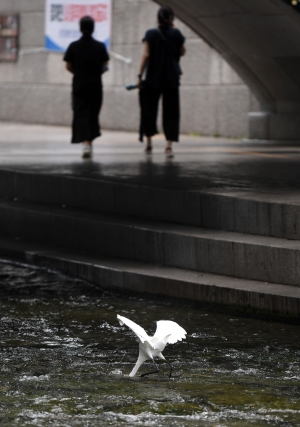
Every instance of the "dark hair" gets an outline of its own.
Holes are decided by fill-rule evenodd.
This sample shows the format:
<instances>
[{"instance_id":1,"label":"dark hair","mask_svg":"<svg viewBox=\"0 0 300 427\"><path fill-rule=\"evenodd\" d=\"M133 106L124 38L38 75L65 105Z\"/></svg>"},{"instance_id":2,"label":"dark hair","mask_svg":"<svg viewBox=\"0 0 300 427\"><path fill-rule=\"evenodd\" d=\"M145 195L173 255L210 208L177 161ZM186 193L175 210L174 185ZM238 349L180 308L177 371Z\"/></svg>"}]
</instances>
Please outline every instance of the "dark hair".
<instances>
[{"instance_id":1,"label":"dark hair","mask_svg":"<svg viewBox=\"0 0 300 427\"><path fill-rule=\"evenodd\" d=\"M89 16L85 16L80 19L80 31L81 31L83 35L89 35L89 36L93 33L94 29L94 20Z\"/></svg>"},{"instance_id":2,"label":"dark hair","mask_svg":"<svg viewBox=\"0 0 300 427\"><path fill-rule=\"evenodd\" d=\"M167 6L161 6L159 10L157 15L158 21L159 26L167 28L168 27L171 25L170 21L170 17L174 17L174 13L171 7Z\"/></svg>"}]
</instances>

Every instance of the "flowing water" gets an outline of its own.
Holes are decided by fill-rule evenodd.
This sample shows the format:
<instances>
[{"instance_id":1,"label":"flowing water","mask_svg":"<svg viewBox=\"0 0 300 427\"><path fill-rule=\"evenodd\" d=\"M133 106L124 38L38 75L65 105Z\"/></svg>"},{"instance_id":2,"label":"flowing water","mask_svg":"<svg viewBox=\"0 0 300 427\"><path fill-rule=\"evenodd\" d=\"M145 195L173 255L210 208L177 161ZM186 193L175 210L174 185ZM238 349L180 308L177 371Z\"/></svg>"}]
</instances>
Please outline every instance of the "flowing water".
<instances>
[{"instance_id":1,"label":"flowing water","mask_svg":"<svg viewBox=\"0 0 300 427\"><path fill-rule=\"evenodd\" d=\"M125 297L104 293L85 283L43 270L2 263L0 267L0 426L7 426L168 426L300 426L300 347L298 326L250 319L226 314L221 314L175 302ZM149 334L155 332L155 321L161 319L174 320L187 330L187 340L165 347L164 355L174 366L174 378L168 379L169 367L159 361L160 373L147 377L127 377L138 355L138 343L128 328L119 326L116 317L117 313L129 318L144 327ZM152 366L146 362L140 369L138 374L152 370Z\"/></svg>"}]
</instances>

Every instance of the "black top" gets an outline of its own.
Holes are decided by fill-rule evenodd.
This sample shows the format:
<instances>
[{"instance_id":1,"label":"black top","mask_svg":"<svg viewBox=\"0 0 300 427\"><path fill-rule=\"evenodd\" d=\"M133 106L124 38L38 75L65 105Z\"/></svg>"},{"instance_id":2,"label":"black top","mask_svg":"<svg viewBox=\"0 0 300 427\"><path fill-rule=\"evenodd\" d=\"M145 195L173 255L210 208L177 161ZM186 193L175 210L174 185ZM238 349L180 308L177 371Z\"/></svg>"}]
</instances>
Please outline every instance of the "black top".
<instances>
[{"instance_id":1,"label":"black top","mask_svg":"<svg viewBox=\"0 0 300 427\"><path fill-rule=\"evenodd\" d=\"M146 78L146 83L150 86L159 88L164 87L178 87L181 72L179 64L180 56L180 51L185 41L185 38L179 30L173 27L161 28L151 29L147 31L143 40L148 42L150 50L150 55L147 67Z\"/></svg>"},{"instance_id":2,"label":"black top","mask_svg":"<svg viewBox=\"0 0 300 427\"><path fill-rule=\"evenodd\" d=\"M101 76L103 72L103 64L110 59L105 46L102 42L97 41L90 36L82 36L80 39L70 44L64 56L64 61L71 63L74 74L73 79L73 90L80 90L81 87L95 87L95 85L102 85Z\"/></svg>"}]
</instances>

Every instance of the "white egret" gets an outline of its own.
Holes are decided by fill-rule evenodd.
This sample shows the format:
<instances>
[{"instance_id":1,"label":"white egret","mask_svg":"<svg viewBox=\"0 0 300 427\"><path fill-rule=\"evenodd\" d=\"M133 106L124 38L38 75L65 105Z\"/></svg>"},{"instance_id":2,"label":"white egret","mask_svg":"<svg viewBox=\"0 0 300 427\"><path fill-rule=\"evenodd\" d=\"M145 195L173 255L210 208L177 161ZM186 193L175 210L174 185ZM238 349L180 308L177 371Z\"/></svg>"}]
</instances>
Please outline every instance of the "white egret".
<instances>
[{"instance_id":1,"label":"white egret","mask_svg":"<svg viewBox=\"0 0 300 427\"><path fill-rule=\"evenodd\" d=\"M153 337L149 337L145 330L137 324L123 316L117 315L117 317L121 326L125 324L133 331L137 337L139 342L139 355L135 366L129 375L131 377L135 376L136 373L144 361L151 359L156 369L156 370L141 375L141 377L154 373L159 372L159 366L154 362L154 357L158 357L166 362L170 367L169 379L171 377L173 368L171 364L166 360L162 354L162 352L167 344L173 344L186 338L186 331L175 322L163 320L157 321L157 328Z\"/></svg>"}]
</instances>

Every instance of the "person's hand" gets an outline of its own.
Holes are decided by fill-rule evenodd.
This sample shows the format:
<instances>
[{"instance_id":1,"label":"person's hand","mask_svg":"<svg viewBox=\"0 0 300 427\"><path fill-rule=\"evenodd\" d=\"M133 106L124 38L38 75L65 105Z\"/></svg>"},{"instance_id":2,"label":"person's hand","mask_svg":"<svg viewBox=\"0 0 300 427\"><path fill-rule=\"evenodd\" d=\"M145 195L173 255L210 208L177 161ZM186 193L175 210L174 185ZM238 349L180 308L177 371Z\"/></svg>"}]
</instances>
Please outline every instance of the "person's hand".
<instances>
[{"instance_id":1,"label":"person's hand","mask_svg":"<svg viewBox=\"0 0 300 427\"><path fill-rule=\"evenodd\" d=\"M141 75L138 75L137 86L140 90L142 86L141 83L142 79Z\"/></svg>"}]
</instances>

